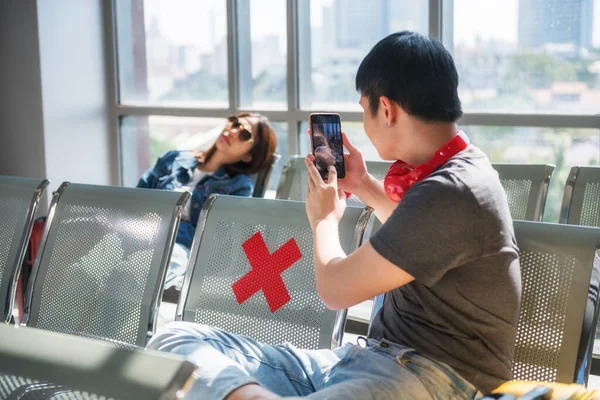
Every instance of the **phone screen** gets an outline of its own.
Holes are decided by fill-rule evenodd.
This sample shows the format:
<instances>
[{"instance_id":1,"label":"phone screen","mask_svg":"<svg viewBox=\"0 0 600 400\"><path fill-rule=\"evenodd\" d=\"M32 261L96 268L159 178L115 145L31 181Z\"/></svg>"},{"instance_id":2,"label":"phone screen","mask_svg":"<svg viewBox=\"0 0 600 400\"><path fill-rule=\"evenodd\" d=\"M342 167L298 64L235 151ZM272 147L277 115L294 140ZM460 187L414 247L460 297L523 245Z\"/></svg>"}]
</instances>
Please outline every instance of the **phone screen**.
<instances>
[{"instance_id":1,"label":"phone screen","mask_svg":"<svg viewBox=\"0 0 600 400\"><path fill-rule=\"evenodd\" d=\"M311 114L310 120L311 124L311 132L313 153L315 157L315 164L323 179L327 178L328 172L328 167L334 165L336 169L338 179L344 178L345 174L340 116L337 114Z\"/></svg>"}]
</instances>

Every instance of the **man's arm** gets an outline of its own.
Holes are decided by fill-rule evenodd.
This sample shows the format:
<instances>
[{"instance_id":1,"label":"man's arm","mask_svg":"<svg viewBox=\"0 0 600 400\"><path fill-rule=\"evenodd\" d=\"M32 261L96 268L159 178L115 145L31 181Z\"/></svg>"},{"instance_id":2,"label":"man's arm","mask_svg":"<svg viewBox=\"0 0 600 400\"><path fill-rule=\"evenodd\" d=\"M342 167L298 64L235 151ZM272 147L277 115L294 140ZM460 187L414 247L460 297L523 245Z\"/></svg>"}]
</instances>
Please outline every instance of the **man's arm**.
<instances>
[{"instance_id":1,"label":"man's arm","mask_svg":"<svg viewBox=\"0 0 600 400\"><path fill-rule=\"evenodd\" d=\"M338 182L340 188L355 195L366 205L373 208L378 219L383 223L387 220L394 210L397 205L387 197L382 184L378 180L368 173L362 152L354 146L345 133L343 133L343 141L344 145L348 151L344 156L344 161L346 173L345 178Z\"/></svg>"},{"instance_id":2,"label":"man's arm","mask_svg":"<svg viewBox=\"0 0 600 400\"><path fill-rule=\"evenodd\" d=\"M347 257L342 249L339 238L339 224L345 209L344 195L338 187L335 167L330 167L327 183L325 183L314 165L314 155L308 155L305 163L309 172L306 204L307 214L313 233L314 246L313 253L316 284L318 293L326 305L332 309L343 309L380 294L404 285L412 281L413 277L383 257L368 242Z\"/></svg>"},{"instance_id":3,"label":"man's arm","mask_svg":"<svg viewBox=\"0 0 600 400\"><path fill-rule=\"evenodd\" d=\"M314 264L316 284L319 295L327 307L334 310L347 308L378 295L402 286L414 280L412 276L380 255L368 242L352 253L347 257L339 244L338 222L327 219L318 223L314 228Z\"/></svg>"},{"instance_id":4,"label":"man's arm","mask_svg":"<svg viewBox=\"0 0 600 400\"><path fill-rule=\"evenodd\" d=\"M384 189L383 184L370 174L368 174L367 178L363 181L363 185L359 186L354 193L365 205L372 208L377 218L384 224L394 211L398 204L389 199Z\"/></svg>"}]
</instances>

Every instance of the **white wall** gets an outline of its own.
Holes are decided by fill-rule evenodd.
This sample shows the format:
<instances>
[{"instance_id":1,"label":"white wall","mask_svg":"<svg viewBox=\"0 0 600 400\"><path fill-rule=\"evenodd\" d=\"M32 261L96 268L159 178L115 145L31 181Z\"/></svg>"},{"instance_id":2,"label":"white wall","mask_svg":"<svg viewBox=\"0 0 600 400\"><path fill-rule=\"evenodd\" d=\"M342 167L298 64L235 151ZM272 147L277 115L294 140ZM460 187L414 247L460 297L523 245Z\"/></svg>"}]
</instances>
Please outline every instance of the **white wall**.
<instances>
[{"instance_id":1,"label":"white wall","mask_svg":"<svg viewBox=\"0 0 600 400\"><path fill-rule=\"evenodd\" d=\"M37 15L36 0L0 0L0 174L39 178L46 177L43 131L43 121Z\"/></svg>"},{"instance_id":2,"label":"white wall","mask_svg":"<svg viewBox=\"0 0 600 400\"><path fill-rule=\"evenodd\" d=\"M103 20L102 0L38 0L38 16L44 131L44 142L47 174L52 180L51 190L56 188L63 181L96 184L111 184L111 140L108 119L106 70L104 53Z\"/></svg>"},{"instance_id":3,"label":"white wall","mask_svg":"<svg viewBox=\"0 0 600 400\"><path fill-rule=\"evenodd\" d=\"M0 0L0 174L52 179L49 194L64 181L97 184L118 184L118 175L116 137L109 125L109 106L115 102L108 97L111 86L107 82L103 0Z\"/></svg>"}]
</instances>

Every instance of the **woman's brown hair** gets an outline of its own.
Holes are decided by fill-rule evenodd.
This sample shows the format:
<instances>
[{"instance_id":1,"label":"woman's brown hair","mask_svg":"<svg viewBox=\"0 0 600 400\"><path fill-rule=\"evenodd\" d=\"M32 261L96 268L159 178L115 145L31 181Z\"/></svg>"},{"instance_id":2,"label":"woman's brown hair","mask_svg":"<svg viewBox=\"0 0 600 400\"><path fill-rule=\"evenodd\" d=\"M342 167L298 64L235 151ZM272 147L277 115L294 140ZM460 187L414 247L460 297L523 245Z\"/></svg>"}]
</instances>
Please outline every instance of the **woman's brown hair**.
<instances>
[{"instance_id":1,"label":"woman's brown hair","mask_svg":"<svg viewBox=\"0 0 600 400\"><path fill-rule=\"evenodd\" d=\"M271 162L277 146L277 137L267 118L263 115L259 113L247 112L243 112L235 115L238 118L246 118L256 121L251 121L253 126L254 138L254 143L250 152L252 160L246 163L242 161L232 164L228 164L224 166L225 171L232 176L240 174L246 174L250 175L258 172L269 165ZM212 157L217 149L215 144L204 154L204 162L207 163Z\"/></svg>"}]
</instances>

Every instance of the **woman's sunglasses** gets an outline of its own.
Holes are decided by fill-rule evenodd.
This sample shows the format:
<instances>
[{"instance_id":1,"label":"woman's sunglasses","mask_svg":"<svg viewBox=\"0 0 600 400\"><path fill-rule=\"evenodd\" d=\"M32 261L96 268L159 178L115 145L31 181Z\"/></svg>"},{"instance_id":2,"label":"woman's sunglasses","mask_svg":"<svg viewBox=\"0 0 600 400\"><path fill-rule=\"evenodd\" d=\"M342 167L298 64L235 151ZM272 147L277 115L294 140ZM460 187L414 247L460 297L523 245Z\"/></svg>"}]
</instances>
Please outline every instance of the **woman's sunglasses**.
<instances>
[{"instance_id":1,"label":"woman's sunglasses","mask_svg":"<svg viewBox=\"0 0 600 400\"><path fill-rule=\"evenodd\" d=\"M238 136L239 140L244 141L248 141L253 138L251 130L248 125L242 122L235 116L231 116L226 120L231 124L231 128L239 130Z\"/></svg>"}]
</instances>

